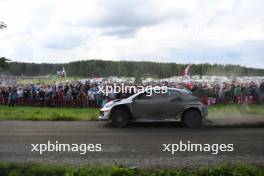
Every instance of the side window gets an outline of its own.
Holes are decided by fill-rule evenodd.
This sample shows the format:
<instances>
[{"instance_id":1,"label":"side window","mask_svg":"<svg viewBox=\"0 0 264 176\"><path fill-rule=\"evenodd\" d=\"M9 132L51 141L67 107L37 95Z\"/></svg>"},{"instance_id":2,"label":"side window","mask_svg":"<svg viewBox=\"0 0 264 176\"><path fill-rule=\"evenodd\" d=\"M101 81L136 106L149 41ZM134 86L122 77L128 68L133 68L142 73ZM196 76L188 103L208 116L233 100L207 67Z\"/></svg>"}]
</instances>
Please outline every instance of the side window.
<instances>
[{"instance_id":1,"label":"side window","mask_svg":"<svg viewBox=\"0 0 264 176\"><path fill-rule=\"evenodd\" d=\"M175 97L179 97L181 94L179 91L175 90L168 90L167 95L169 97L174 96Z\"/></svg>"},{"instance_id":2,"label":"side window","mask_svg":"<svg viewBox=\"0 0 264 176\"><path fill-rule=\"evenodd\" d=\"M141 100L157 99L161 98L165 98L166 96L166 94L162 93L156 93L152 92L151 96L149 93L143 93L139 95L138 95L136 99Z\"/></svg>"},{"instance_id":3,"label":"side window","mask_svg":"<svg viewBox=\"0 0 264 176\"><path fill-rule=\"evenodd\" d=\"M151 95L150 97L147 93L143 93L139 95L135 98L139 100L144 100L151 99Z\"/></svg>"}]
</instances>

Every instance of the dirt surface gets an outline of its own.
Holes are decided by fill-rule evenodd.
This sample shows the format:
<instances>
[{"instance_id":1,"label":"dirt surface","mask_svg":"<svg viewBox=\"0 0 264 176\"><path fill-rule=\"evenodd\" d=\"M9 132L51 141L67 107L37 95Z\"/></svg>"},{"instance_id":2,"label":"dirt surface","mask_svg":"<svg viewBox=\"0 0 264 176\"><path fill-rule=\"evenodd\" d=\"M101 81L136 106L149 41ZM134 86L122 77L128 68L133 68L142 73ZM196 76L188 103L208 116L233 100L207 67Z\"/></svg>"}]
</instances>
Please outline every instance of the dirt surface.
<instances>
[{"instance_id":1,"label":"dirt surface","mask_svg":"<svg viewBox=\"0 0 264 176\"><path fill-rule=\"evenodd\" d=\"M79 165L80 164L101 164L105 165L117 163L133 167L187 167L185 166L196 167L202 165L214 165L224 163L246 163L264 165L264 129L259 126L262 122L249 124L244 128L241 123L229 126L222 121L218 120L212 124L206 123L203 128L197 129L187 129L183 127L178 123L169 123L133 124L126 128L120 129L110 128L103 122L48 122L18 121L0 121L0 161L16 161L20 162L31 161L43 163L67 163ZM45 152L41 155L36 152L31 152L31 144L42 143L47 143L48 140L52 142L59 141L59 143L66 143L70 144L77 143L93 144L98 143L102 144L102 152L89 152L85 155L81 155L77 152ZM168 152L163 152L163 144L178 144L180 141L201 144L234 144L234 152L221 152L216 155L214 155L209 152L177 152L173 155Z\"/></svg>"}]
</instances>

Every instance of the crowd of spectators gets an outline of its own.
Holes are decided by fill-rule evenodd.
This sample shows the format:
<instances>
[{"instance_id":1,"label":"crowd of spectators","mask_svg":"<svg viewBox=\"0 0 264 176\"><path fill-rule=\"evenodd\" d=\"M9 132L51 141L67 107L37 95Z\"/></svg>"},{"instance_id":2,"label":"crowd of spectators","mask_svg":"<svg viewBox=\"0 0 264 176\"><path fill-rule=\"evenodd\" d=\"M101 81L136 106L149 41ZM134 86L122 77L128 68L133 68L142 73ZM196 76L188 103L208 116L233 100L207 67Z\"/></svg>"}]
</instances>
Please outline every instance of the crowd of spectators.
<instances>
[{"instance_id":1,"label":"crowd of spectators","mask_svg":"<svg viewBox=\"0 0 264 176\"><path fill-rule=\"evenodd\" d=\"M195 85L194 89L192 90L194 94L198 95L200 97L209 99L213 100L211 101L213 102L207 101L208 104L223 103L234 103L241 104L245 103L248 104L259 103L263 103L264 95L264 80L260 83L253 82L243 83L237 83L233 81L232 83L225 83L199 84Z\"/></svg>"},{"instance_id":2,"label":"crowd of spectators","mask_svg":"<svg viewBox=\"0 0 264 176\"><path fill-rule=\"evenodd\" d=\"M9 106L13 106L17 104L22 105L52 106L75 107L99 107L111 100L127 97L134 93L127 94L122 92L117 94L113 93L106 95L99 91L98 85L99 86L107 85L112 87L113 83L106 83L85 81L87 82L75 82L55 83L47 85L43 83L23 85L19 84L0 86L0 104L8 104ZM152 82L143 84L143 86L164 86L185 89L189 89L196 95L200 97L205 104L230 103L238 103L240 104L245 103L249 104L256 103L263 103L264 95L264 80L261 83L253 82L238 83L234 81L230 83L187 83L165 82ZM127 86L135 85L130 83L121 83Z\"/></svg>"},{"instance_id":3,"label":"crowd of spectators","mask_svg":"<svg viewBox=\"0 0 264 176\"><path fill-rule=\"evenodd\" d=\"M54 83L49 85L43 84L16 85L8 86L4 86L0 87L0 102L14 106L15 104L28 105L51 106L76 106L81 107L96 106L102 104L103 97L98 93L98 89L96 84L92 84L88 83L83 84L80 82L76 83L57 83L59 84Z\"/></svg>"}]
</instances>

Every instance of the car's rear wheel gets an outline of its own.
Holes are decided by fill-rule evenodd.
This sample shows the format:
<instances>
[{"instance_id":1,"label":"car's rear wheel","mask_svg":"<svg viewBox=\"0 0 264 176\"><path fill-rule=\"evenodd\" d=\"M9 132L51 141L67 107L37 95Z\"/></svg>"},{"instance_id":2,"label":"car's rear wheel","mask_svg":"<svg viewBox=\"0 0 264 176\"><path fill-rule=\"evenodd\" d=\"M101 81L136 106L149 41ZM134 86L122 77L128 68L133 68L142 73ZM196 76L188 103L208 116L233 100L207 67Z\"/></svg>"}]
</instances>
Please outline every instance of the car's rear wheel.
<instances>
[{"instance_id":1,"label":"car's rear wheel","mask_svg":"<svg viewBox=\"0 0 264 176\"><path fill-rule=\"evenodd\" d=\"M116 110L112 113L110 121L111 126L117 127L121 127L119 128L127 126L129 122L129 116L127 112L123 110Z\"/></svg>"},{"instance_id":2,"label":"car's rear wheel","mask_svg":"<svg viewBox=\"0 0 264 176\"><path fill-rule=\"evenodd\" d=\"M184 125L189 128L197 128L201 126L202 122L202 118L200 114L197 110L189 110L185 112L182 120Z\"/></svg>"}]
</instances>

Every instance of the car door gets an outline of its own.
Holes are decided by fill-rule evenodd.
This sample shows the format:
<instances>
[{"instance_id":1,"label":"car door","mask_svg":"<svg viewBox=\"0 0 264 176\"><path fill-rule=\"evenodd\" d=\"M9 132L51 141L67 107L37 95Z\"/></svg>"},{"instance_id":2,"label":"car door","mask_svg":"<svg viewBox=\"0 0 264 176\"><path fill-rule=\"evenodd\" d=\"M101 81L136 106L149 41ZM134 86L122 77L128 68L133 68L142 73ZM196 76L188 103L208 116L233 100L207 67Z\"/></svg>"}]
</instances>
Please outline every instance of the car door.
<instances>
[{"instance_id":1,"label":"car door","mask_svg":"<svg viewBox=\"0 0 264 176\"><path fill-rule=\"evenodd\" d=\"M151 97L150 95L149 97L147 93L142 93L144 94L141 94L133 100L132 107L133 114L134 119L138 120L142 119L151 120L162 120L164 117L164 111L166 103L166 96L162 93L152 93Z\"/></svg>"},{"instance_id":2,"label":"car door","mask_svg":"<svg viewBox=\"0 0 264 176\"><path fill-rule=\"evenodd\" d=\"M181 96L181 93L176 90L168 90L167 94L166 95L166 101L164 103L163 110L164 114L164 118L172 119L176 119L178 114L181 113L181 112L184 107L184 101Z\"/></svg>"}]
</instances>

